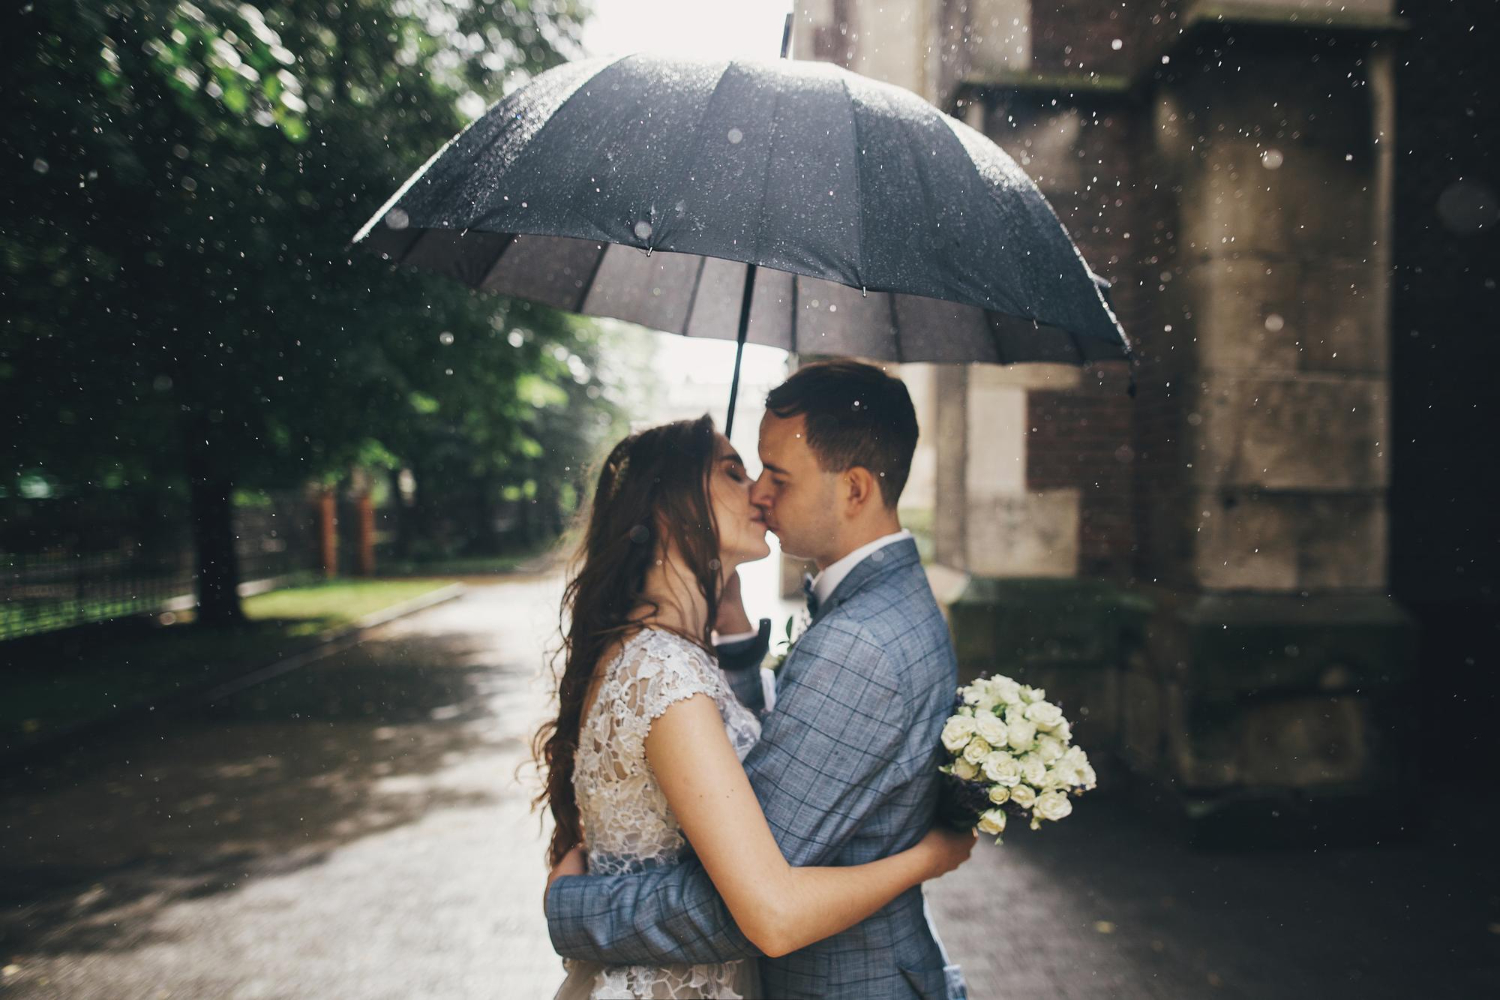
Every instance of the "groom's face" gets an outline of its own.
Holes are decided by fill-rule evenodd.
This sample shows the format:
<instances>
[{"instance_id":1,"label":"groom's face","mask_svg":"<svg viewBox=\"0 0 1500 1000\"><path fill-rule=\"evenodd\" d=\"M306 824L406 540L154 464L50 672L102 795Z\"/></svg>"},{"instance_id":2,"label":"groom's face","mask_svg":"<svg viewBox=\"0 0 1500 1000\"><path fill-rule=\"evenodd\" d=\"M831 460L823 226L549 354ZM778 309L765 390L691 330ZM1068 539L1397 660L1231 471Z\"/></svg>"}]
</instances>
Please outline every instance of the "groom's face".
<instances>
[{"instance_id":1,"label":"groom's face","mask_svg":"<svg viewBox=\"0 0 1500 1000\"><path fill-rule=\"evenodd\" d=\"M804 415L781 418L767 412L761 423L758 451L764 470L752 491L751 500L763 512L767 526L778 535L784 551L791 555L821 562L820 556L837 545L838 519L835 501L838 474L823 471L807 441Z\"/></svg>"}]
</instances>

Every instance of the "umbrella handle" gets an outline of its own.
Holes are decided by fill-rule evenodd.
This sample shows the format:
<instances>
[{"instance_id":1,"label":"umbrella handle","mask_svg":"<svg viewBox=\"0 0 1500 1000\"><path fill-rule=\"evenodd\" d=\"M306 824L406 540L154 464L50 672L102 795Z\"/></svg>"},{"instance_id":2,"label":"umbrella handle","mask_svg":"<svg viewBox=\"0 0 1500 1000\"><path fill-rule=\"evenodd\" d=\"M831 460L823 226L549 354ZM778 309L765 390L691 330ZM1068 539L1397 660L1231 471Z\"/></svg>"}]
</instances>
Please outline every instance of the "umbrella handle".
<instances>
[{"instance_id":1,"label":"umbrella handle","mask_svg":"<svg viewBox=\"0 0 1500 1000\"><path fill-rule=\"evenodd\" d=\"M758 267L754 264L747 264L736 341L736 354L724 433L727 439L732 433L734 421L743 352L746 340L753 296L755 278Z\"/></svg>"}]
</instances>

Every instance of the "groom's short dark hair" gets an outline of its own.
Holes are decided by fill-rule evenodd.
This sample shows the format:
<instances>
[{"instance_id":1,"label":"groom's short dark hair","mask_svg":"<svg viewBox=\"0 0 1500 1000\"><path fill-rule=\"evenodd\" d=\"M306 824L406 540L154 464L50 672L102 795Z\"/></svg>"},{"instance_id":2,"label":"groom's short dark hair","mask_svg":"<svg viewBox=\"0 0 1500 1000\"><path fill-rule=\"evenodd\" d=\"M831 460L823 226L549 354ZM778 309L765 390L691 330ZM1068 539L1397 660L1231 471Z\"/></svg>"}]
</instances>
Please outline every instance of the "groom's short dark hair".
<instances>
[{"instance_id":1,"label":"groom's short dark hair","mask_svg":"<svg viewBox=\"0 0 1500 1000\"><path fill-rule=\"evenodd\" d=\"M768 394L765 408L779 418L805 415L807 442L824 471L841 472L856 466L868 469L877 478L886 508L894 509L907 480L919 432L914 408L904 383L874 366L843 358L806 364Z\"/></svg>"}]
</instances>

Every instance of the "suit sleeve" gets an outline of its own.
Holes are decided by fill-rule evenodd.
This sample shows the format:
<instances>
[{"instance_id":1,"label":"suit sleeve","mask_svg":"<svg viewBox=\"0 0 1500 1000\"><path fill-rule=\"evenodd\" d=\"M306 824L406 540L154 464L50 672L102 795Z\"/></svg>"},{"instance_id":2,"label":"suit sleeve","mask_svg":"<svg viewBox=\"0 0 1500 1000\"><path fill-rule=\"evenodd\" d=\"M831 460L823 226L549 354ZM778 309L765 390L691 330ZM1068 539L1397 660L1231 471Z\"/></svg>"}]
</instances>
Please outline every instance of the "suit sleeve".
<instances>
[{"instance_id":1,"label":"suit sleeve","mask_svg":"<svg viewBox=\"0 0 1500 1000\"><path fill-rule=\"evenodd\" d=\"M905 735L909 714L886 651L856 626L831 621L805 635L784 671L776 711L767 716L761 739L745 760L746 769L778 845L793 866L826 865L902 779L889 773ZM617 964L711 963L759 955L758 950L742 935L700 863L690 858L680 863L623 876L577 876L556 880L547 896L546 911L553 946L561 956Z\"/></svg>"},{"instance_id":2,"label":"suit sleeve","mask_svg":"<svg viewBox=\"0 0 1500 1000\"><path fill-rule=\"evenodd\" d=\"M717 659L734 694L748 708L757 715L764 711L765 701L761 680L760 667L769 649L771 621L767 618L761 618L756 636L738 642L722 643L715 647Z\"/></svg>"}]
</instances>

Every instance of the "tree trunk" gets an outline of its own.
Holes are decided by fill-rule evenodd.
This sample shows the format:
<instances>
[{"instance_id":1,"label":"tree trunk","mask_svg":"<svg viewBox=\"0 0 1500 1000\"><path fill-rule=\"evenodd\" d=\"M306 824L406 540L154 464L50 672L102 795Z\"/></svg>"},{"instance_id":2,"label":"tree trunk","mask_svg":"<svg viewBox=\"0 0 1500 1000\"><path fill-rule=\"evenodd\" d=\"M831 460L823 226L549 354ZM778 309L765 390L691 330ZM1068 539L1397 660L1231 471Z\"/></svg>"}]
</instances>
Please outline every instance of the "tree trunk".
<instances>
[{"instance_id":1,"label":"tree trunk","mask_svg":"<svg viewBox=\"0 0 1500 1000\"><path fill-rule=\"evenodd\" d=\"M198 622L217 627L243 624L245 618L238 590L239 570L233 527L233 483L227 475L211 473L191 467L193 460L189 457L190 492L196 562Z\"/></svg>"}]
</instances>

